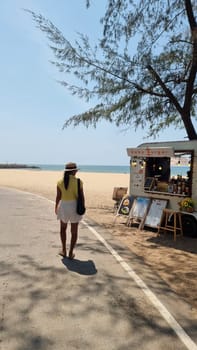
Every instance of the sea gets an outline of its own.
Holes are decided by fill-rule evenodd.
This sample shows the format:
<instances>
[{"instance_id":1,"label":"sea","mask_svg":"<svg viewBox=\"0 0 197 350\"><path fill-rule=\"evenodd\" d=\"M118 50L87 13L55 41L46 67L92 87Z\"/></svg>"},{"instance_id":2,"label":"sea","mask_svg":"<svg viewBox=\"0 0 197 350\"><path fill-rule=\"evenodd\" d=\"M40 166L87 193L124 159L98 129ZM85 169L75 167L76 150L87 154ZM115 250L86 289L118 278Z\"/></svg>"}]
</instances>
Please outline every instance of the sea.
<instances>
[{"instance_id":1,"label":"sea","mask_svg":"<svg viewBox=\"0 0 197 350\"><path fill-rule=\"evenodd\" d=\"M99 173L125 174L129 174L130 172L130 166L128 165L79 165L80 172ZM64 169L64 165L62 164L34 164L37 166L42 170L46 171L63 171ZM191 167L187 166L172 166L171 169L171 176L175 176L180 175L184 177L188 176L187 175L187 171L189 171Z\"/></svg>"},{"instance_id":2,"label":"sea","mask_svg":"<svg viewBox=\"0 0 197 350\"><path fill-rule=\"evenodd\" d=\"M125 165L121 166L115 165L78 165L79 170L80 172L99 173L116 173L129 174L130 170L130 167ZM36 164L36 166L40 167L41 170L56 171L63 171L64 169L64 165L43 164L42 164Z\"/></svg>"}]
</instances>

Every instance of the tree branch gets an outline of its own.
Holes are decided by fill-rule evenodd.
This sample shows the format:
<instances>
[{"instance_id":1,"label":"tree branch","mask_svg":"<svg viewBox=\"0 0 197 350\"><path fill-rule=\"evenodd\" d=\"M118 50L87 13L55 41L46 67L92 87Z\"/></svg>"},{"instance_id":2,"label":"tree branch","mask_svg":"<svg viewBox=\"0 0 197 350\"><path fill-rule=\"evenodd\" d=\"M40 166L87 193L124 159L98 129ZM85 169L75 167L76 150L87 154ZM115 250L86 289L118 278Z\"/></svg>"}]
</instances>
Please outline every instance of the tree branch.
<instances>
[{"instance_id":1,"label":"tree branch","mask_svg":"<svg viewBox=\"0 0 197 350\"><path fill-rule=\"evenodd\" d=\"M147 68L150 72L155 78L165 93L166 95L170 100L176 108L180 114L182 113L182 109L179 103L176 98L173 94L167 87L163 81L161 79L157 73L150 64L149 66L148 64Z\"/></svg>"}]
</instances>

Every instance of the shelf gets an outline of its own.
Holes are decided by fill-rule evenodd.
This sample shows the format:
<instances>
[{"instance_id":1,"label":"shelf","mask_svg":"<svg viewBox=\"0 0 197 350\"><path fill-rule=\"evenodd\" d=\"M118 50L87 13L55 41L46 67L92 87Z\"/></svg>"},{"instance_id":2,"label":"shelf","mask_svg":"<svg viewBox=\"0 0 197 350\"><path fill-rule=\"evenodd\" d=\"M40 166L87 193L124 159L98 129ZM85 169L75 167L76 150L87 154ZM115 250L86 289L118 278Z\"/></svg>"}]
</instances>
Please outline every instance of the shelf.
<instances>
[{"instance_id":1,"label":"shelf","mask_svg":"<svg viewBox=\"0 0 197 350\"><path fill-rule=\"evenodd\" d=\"M159 194L168 196L177 197L184 197L182 198L187 197L190 195L176 194L167 192L155 191L144 190L145 193L157 194L157 195Z\"/></svg>"}]
</instances>

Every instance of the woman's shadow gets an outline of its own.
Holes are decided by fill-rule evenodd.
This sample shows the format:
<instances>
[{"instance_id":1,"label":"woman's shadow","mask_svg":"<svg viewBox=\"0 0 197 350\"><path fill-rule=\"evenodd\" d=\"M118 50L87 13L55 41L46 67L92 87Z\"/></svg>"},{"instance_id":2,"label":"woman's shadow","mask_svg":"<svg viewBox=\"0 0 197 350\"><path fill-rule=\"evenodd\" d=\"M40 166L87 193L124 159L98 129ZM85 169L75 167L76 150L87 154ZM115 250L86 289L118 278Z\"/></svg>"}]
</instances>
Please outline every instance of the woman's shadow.
<instances>
[{"instance_id":1,"label":"woman's shadow","mask_svg":"<svg viewBox=\"0 0 197 350\"><path fill-rule=\"evenodd\" d=\"M93 261L91 260L84 261L76 259L72 259L64 258L62 259L62 263L66 266L68 270L75 272L82 275L93 275L97 273L97 270Z\"/></svg>"}]
</instances>

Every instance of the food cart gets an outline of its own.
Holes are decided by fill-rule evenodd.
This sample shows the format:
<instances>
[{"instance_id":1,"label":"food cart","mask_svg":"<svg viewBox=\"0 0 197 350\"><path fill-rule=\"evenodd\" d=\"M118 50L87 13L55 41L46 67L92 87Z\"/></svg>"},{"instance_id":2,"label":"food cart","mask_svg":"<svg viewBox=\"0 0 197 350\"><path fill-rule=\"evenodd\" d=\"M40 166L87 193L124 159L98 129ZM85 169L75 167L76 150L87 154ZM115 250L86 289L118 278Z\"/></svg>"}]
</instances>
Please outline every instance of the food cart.
<instances>
[{"instance_id":1,"label":"food cart","mask_svg":"<svg viewBox=\"0 0 197 350\"><path fill-rule=\"evenodd\" d=\"M180 202L186 198L192 198L196 206L193 212L188 212L186 209L181 211L182 222L183 226L183 234L188 236L197 237L197 210L197 183L197 140L193 140L191 141L182 141L162 142L144 143L135 148L127 148L127 153L130 158L130 179L129 194L133 197L138 197L146 199L149 198L152 203L152 208L149 208L149 218L148 215L148 209L146 213L147 217L144 223L151 226L151 219L153 222L158 207L162 208L166 207L173 210L180 211ZM177 174L173 173L173 169L177 169ZM183 166L185 171L187 170L185 174L182 173Z\"/></svg>"}]
</instances>

